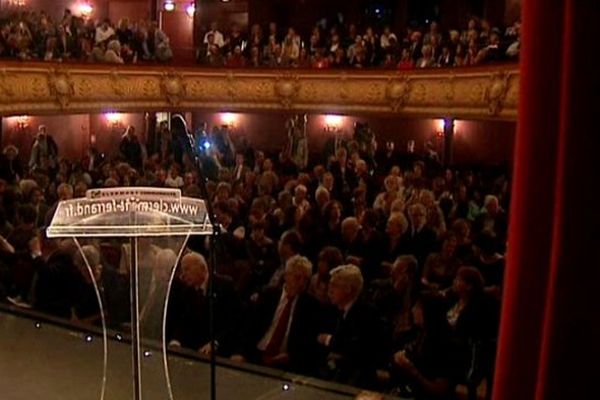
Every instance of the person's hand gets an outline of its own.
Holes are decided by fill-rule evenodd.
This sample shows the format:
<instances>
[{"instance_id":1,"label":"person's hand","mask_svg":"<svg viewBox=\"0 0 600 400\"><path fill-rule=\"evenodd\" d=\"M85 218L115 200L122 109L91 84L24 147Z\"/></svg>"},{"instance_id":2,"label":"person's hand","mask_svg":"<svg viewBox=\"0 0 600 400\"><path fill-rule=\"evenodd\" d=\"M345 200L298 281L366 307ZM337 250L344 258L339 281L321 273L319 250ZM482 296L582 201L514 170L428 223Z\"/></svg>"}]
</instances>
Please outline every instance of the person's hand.
<instances>
[{"instance_id":1,"label":"person's hand","mask_svg":"<svg viewBox=\"0 0 600 400\"><path fill-rule=\"evenodd\" d=\"M246 362L246 360L244 356L240 354L235 354L231 356L230 359L233 362L242 363Z\"/></svg>"},{"instance_id":2,"label":"person's hand","mask_svg":"<svg viewBox=\"0 0 600 400\"><path fill-rule=\"evenodd\" d=\"M324 346L328 347L330 343L333 335L329 334L321 333L323 334L319 334L317 338L317 342Z\"/></svg>"},{"instance_id":3,"label":"person's hand","mask_svg":"<svg viewBox=\"0 0 600 400\"><path fill-rule=\"evenodd\" d=\"M180 350L181 348L182 347L180 342L176 340L171 340L168 345L168 348L171 350Z\"/></svg>"},{"instance_id":4,"label":"person's hand","mask_svg":"<svg viewBox=\"0 0 600 400\"><path fill-rule=\"evenodd\" d=\"M210 356L212 352L212 346L210 342L208 343L198 349L198 352L203 355L208 356Z\"/></svg>"},{"instance_id":5,"label":"person's hand","mask_svg":"<svg viewBox=\"0 0 600 400\"><path fill-rule=\"evenodd\" d=\"M40 257L42 254L41 242L39 237L35 236L29 241L28 245L30 252L31 256L34 258Z\"/></svg>"},{"instance_id":6,"label":"person's hand","mask_svg":"<svg viewBox=\"0 0 600 400\"><path fill-rule=\"evenodd\" d=\"M394 363L399 367L407 372L412 375L416 375L418 372L416 368L412 362L407 358L405 351L400 351L396 353L395 352L393 359Z\"/></svg>"},{"instance_id":7,"label":"person's hand","mask_svg":"<svg viewBox=\"0 0 600 400\"><path fill-rule=\"evenodd\" d=\"M289 362L289 355L286 353L281 353L273 357L265 357L264 360L264 364L267 366L278 366L287 365Z\"/></svg>"}]
</instances>

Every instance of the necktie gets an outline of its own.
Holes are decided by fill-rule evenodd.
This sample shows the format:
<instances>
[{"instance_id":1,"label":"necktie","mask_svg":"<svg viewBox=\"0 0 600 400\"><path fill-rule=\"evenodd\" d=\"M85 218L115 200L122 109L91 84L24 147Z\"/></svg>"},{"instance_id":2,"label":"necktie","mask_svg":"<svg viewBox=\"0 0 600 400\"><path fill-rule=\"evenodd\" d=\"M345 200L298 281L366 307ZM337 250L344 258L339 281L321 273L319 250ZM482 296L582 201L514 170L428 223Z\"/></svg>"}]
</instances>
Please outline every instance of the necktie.
<instances>
[{"instance_id":1,"label":"necktie","mask_svg":"<svg viewBox=\"0 0 600 400\"><path fill-rule=\"evenodd\" d=\"M283 343L291 315L291 311L293 300L288 298L286 303L275 328L270 340L267 345L265 349L265 356L274 356L279 354L281 347Z\"/></svg>"}]
</instances>

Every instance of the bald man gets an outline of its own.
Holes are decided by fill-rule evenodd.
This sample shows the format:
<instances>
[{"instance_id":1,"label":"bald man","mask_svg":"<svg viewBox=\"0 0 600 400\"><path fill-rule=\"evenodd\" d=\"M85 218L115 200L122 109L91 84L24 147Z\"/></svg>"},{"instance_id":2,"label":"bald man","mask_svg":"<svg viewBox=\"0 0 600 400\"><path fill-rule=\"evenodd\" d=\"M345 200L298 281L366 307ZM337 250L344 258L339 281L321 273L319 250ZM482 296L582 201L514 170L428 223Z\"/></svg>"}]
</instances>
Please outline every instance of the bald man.
<instances>
[{"instance_id":1,"label":"bald man","mask_svg":"<svg viewBox=\"0 0 600 400\"><path fill-rule=\"evenodd\" d=\"M191 252L182 257L177 277L173 284L172 292L169 300L167 337L170 347L174 348L181 347L197 351L207 356L211 353L209 330L209 304L208 293L209 283L212 278L214 287L215 299L214 305L216 349L218 355L229 355L232 348L236 346L241 310L241 305L231 280L220 276L210 276L206 260L201 254Z\"/></svg>"}]
</instances>

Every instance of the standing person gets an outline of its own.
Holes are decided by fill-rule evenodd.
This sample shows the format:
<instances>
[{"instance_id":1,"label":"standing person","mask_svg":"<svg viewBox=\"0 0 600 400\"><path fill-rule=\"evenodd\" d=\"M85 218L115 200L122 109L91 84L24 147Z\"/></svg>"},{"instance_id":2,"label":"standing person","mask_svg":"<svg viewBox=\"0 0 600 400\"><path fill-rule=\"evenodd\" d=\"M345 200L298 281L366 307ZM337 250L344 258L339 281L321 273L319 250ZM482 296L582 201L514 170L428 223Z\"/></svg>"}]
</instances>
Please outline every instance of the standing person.
<instances>
[{"instance_id":1,"label":"standing person","mask_svg":"<svg viewBox=\"0 0 600 400\"><path fill-rule=\"evenodd\" d=\"M23 176L23 169L21 164L18 158L18 149L13 145L7 145L3 150L0 156L0 179L4 180L9 184L13 184L17 183Z\"/></svg>"},{"instance_id":2,"label":"standing person","mask_svg":"<svg viewBox=\"0 0 600 400\"><path fill-rule=\"evenodd\" d=\"M129 125L121 139L120 147L120 151L131 167L135 168L137 170L141 170L143 166L144 158L144 153L142 145L139 140L136 134L134 126Z\"/></svg>"},{"instance_id":3,"label":"standing person","mask_svg":"<svg viewBox=\"0 0 600 400\"><path fill-rule=\"evenodd\" d=\"M45 125L41 125L37 128L39 129L32 147L29 165L30 171L43 170L53 175L58 165L57 161L58 157L58 147L51 135L47 134L47 129Z\"/></svg>"}]
</instances>

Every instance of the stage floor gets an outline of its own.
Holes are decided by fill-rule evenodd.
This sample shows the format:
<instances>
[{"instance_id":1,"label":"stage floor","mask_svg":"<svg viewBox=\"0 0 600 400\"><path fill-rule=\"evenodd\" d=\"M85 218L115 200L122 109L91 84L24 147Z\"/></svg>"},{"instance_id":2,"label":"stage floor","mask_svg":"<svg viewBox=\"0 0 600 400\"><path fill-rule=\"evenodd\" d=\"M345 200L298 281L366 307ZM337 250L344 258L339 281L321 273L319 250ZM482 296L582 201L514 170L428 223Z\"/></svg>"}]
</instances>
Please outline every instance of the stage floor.
<instances>
[{"instance_id":1,"label":"stage floor","mask_svg":"<svg viewBox=\"0 0 600 400\"><path fill-rule=\"evenodd\" d=\"M99 400L101 391L103 363L103 343L102 338L37 320L14 315L0 310L0 400ZM357 392L348 387L276 372L270 375L259 369L242 370L228 367L217 367L217 399L308 399L331 400L354 398ZM179 356L169 356L169 363L174 400L210 399L209 366L204 360L196 360ZM130 347L128 343L109 340L109 362L105 400L126 400L132 398L132 384L130 362ZM168 400L164 390L164 381L161 368L163 361L159 352L152 351L143 358L143 400ZM302 378L306 382L295 382Z\"/></svg>"}]
</instances>

